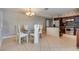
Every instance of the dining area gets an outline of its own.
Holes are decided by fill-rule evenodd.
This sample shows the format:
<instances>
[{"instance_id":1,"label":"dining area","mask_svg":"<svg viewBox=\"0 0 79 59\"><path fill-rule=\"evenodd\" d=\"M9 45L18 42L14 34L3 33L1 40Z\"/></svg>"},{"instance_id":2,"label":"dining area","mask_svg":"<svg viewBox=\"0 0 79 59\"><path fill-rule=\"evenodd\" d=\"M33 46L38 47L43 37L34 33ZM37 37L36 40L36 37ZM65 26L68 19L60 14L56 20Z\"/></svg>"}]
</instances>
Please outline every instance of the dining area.
<instances>
[{"instance_id":1,"label":"dining area","mask_svg":"<svg viewBox=\"0 0 79 59\"><path fill-rule=\"evenodd\" d=\"M30 26L25 24L23 25L18 24L15 26L16 36L16 41L18 44L27 43L27 44L30 43L39 44L41 37L42 39L42 34L43 26L39 24L34 24L33 29L30 29Z\"/></svg>"}]
</instances>

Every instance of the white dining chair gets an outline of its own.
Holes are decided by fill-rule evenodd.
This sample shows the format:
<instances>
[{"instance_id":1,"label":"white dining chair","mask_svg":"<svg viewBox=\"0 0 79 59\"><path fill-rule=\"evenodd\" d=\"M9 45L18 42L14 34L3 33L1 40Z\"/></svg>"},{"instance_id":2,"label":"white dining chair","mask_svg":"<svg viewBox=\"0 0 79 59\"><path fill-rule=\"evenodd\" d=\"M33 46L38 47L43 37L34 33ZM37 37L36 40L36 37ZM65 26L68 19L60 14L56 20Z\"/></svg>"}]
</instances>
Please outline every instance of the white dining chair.
<instances>
[{"instance_id":1,"label":"white dining chair","mask_svg":"<svg viewBox=\"0 0 79 59\"><path fill-rule=\"evenodd\" d=\"M22 38L26 38L27 40L27 44L28 42L28 33L25 33L21 32L21 26L20 25L16 25L16 31L17 39L19 40L17 40L19 43L20 45L22 41Z\"/></svg>"},{"instance_id":2,"label":"white dining chair","mask_svg":"<svg viewBox=\"0 0 79 59\"><path fill-rule=\"evenodd\" d=\"M28 30L28 25L24 25L24 28L27 32Z\"/></svg>"},{"instance_id":3,"label":"white dining chair","mask_svg":"<svg viewBox=\"0 0 79 59\"><path fill-rule=\"evenodd\" d=\"M30 32L30 39L34 39L34 32Z\"/></svg>"},{"instance_id":4,"label":"white dining chair","mask_svg":"<svg viewBox=\"0 0 79 59\"><path fill-rule=\"evenodd\" d=\"M39 25L39 32L41 38L42 36L43 30L43 26L41 25Z\"/></svg>"},{"instance_id":5,"label":"white dining chair","mask_svg":"<svg viewBox=\"0 0 79 59\"><path fill-rule=\"evenodd\" d=\"M40 39L39 36L39 24L35 24L34 27L34 44L38 44Z\"/></svg>"}]
</instances>

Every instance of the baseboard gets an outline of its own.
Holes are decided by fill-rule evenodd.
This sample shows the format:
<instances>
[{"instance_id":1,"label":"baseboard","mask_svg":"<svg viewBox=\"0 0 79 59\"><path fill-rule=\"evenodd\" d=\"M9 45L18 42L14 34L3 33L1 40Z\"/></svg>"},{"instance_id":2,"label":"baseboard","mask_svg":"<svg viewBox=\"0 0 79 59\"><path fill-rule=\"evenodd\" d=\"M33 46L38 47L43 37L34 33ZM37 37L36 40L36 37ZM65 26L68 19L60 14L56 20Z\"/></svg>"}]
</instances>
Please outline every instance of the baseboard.
<instances>
[{"instance_id":1,"label":"baseboard","mask_svg":"<svg viewBox=\"0 0 79 59\"><path fill-rule=\"evenodd\" d=\"M16 35L9 35L11 36L6 36L2 37L2 39L13 38L11 37L16 37Z\"/></svg>"}]
</instances>

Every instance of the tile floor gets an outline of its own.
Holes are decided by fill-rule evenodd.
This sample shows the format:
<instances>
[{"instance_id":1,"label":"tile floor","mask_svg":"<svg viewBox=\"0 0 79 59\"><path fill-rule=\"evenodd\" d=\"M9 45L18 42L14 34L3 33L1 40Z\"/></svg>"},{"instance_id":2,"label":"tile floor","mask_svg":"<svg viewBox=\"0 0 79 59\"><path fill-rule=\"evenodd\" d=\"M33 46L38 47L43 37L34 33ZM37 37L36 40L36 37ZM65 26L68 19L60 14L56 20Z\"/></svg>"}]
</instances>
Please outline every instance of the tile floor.
<instances>
[{"instance_id":1,"label":"tile floor","mask_svg":"<svg viewBox=\"0 0 79 59\"><path fill-rule=\"evenodd\" d=\"M1 48L0 47L0 51L78 51L79 49L77 48L76 47L76 37L71 35L65 35L67 34L63 35L63 37L59 38L53 36L47 35L43 35L41 40L40 38L40 42L38 44L34 44L34 43L30 41L28 44L25 42L21 44L19 44L17 43L15 38L11 38L7 39L4 40Z\"/></svg>"}]
</instances>

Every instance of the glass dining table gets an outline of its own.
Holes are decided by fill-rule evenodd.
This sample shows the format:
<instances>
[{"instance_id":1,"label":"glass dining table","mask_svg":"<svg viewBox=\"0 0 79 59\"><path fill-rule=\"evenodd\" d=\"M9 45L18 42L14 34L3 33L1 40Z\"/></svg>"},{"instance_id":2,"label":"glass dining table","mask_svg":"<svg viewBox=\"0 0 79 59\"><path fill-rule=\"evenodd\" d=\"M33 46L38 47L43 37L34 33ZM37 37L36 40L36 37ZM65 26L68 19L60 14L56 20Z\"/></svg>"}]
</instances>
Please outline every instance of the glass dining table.
<instances>
[{"instance_id":1,"label":"glass dining table","mask_svg":"<svg viewBox=\"0 0 79 59\"><path fill-rule=\"evenodd\" d=\"M28 33L29 37L28 35L29 39L31 39L31 35L32 36L34 40L34 44L40 43L39 42L39 28L36 24L34 27L34 29L29 29L24 31L24 33Z\"/></svg>"}]
</instances>

